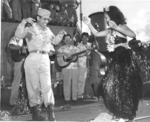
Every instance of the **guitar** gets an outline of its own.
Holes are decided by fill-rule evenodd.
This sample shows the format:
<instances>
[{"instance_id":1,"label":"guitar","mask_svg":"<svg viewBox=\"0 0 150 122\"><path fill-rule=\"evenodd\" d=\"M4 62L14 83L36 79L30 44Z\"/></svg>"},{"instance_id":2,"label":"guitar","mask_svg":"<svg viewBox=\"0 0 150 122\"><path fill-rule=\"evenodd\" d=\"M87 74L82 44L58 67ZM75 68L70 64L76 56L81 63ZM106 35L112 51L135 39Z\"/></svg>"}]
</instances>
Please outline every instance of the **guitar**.
<instances>
[{"instance_id":1,"label":"guitar","mask_svg":"<svg viewBox=\"0 0 150 122\"><path fill-rule=\"evenodd\" d=\"M28 54L29 53L27 49L20 48L22 49L18 50L14 50L10 49L10 53L11 57L14 62L20 62L22 59L26 58L26 57Z\"/></svg>"},{"instance_id":2,"label":"guitar","mask_svg":"<svg viewBox=\"0 0 150 122\"><path fill-rule=\"evenodd\" d=\"M25 38L23 40L23 45L22 43L21 49L17 50L14 50L12 47L8 46L7 47L8 50L7 50L11 57L14 62L19 62L23 59L26 58L26 57L29 53L27 48L27 44ZM11 42L12 41L15 41L13 42L19 43L19 40L16 38L12 38ZM10 44L15 46L17 45L14 44Z\"/></svg>"},{"instance_id":3,"label":"guitar","mask_svg":"<svg viewBox=\"0 0 150 122\"><path fill-rule=\"evenodd\" d=\"M57 56L57 59L56 60L58 65L62 68L64 68L70 65L70 63L75 62L78 60L78 55L85 53L87 50L90 50L88 49L86 50L84 50L80 52L72 54L72 55L68 57L64 56Z\"/></svg>"},{"instance_id":4,"label":"guitar","mask_svg":"<svg viewBox=\"0 0 150 122\"><path fill-rule=\"evenodd\" d=\"M14 62L19 62L26 57L29 53L27 47L26 49L26 44L25 40L23 40L23 44L21 49L19 50L14 50L12 49L8 46L7 48L9 53L11 57Z\"/></svg>"}]
</instances>

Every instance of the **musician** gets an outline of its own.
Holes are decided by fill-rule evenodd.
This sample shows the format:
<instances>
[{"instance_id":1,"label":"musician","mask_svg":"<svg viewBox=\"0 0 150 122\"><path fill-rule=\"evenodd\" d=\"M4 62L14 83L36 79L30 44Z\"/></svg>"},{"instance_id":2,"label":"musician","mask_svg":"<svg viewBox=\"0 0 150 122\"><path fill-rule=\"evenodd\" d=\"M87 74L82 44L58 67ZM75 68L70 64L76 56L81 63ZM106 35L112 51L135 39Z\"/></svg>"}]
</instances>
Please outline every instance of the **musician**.
<instances>
[{"instance_id":1,"label":"musician","mask_svg":"<svg viewBox=\"0 0 150 122\"><path fill-rule=\"evenodd\" d=\"M13 59L14 63L14 73L12 85L10 98L9 102L12 107L15 105L16 105L17 99L18 101L19 87L22 76L22 69L23 63L27 53L27 49L24 45L23 47L23 39L18 39L18 38L14 36L15 37L12 37L8 45L8 48L11 49L11 58Z\"/></svg>"},{"instance_id":2,"label":"musician","mask_svg":"<svg viewBox=\"0 0 150 122\"><path fill-rule=\"evenodd\" d=\"M29 52L29 54L26 59L24 67L25 67L26 80L27 92L28 92L29 104L31 108L32 115L32 119L35 121L42 121L46 120L53 121L55 120L54 109L54 95L52 89L51 81L50 68L50 62L49 55L52 55L54 50L53 44L56 44L59 39L60 36L55 36L51 30L47 26L48 22L51 20L50 15L51 15L50 11L40 8L38 10L37 18L37 22L32 18L23 19L21 23L19 24L15 33L15 34L18 38L22 38L26 37L27 39L27 44ZM43 116L41 109L41 105L43 102L45 106L47 111L48 117L47 116ZM32 24L31 25L30 27L26 27L27 22L28 23ZM62 35L62 30L61 33Z\"/></svg>"},{"instance_id":3,"label":"musician","mask_svg":"<svg viewBox=\"0 0 150 122\"><path fill-rule=\"evenodd\" d=\"M79 57L78 61L79 67L79 72L78 87L78 98L83 98L85 85L86 80L87 76L88 65L87 62L87 58L89 58L89 56L90 52L86 53L84 56L80 57ZM89 34L85 32L83 34L82 32L81 38L81 42L76 46L81 49L79 50L81 51L86 50L90 48L91 48L91 43L87 42L89 41Z\"/></svg>"},{"instance_id":4,"label":"musician","mask_svg":"<svg viewBox=\"0 0 150 122\"><path fill-rule=\"evenodd\" d=\"M77 61L73 62L72 61L69 65L62 69L63 81L63 90L65 102L67 107L70 107L71 97L72 95L72 99L75 103L77 100L77 96L78 86L77 88L78 82L78 73L79 73ZM78 49L75 45L74 47L74 41L72 40L70 35L68 34L66 34L65 36L64 34L63 41L65 45L61 46L58 50L58 52L67 54L64 56L69 57L70 57L72 53L73 54L80 51ZM58 56L62 56L64 54L58 54Z\"/></svg>"}]
</instances>

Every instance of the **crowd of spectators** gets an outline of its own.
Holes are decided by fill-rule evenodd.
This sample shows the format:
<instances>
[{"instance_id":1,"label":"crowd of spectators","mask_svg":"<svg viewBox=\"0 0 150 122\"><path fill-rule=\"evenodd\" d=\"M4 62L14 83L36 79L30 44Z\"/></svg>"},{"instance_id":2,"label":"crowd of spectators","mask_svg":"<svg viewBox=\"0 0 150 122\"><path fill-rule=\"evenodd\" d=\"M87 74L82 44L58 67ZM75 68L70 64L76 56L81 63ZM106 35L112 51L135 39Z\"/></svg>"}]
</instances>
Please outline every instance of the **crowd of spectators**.
<instances>
[{"instance_id":1,"label":"crowd of spectators","mask_svg":"<svg viewBox=\"0 0 150 122\"><path fill-rule=\"evenodd\" d=\"M79 4L78 3L76 0L68 1L70 0L46 0L48 1L42 0L1 0L1 21L6 22L21 22L22 19L30 17L35 18L36 18L37 12L37 11L39 7L47 9L51 12L51 20L49 23L49 25L66 26L71 27L75 27L77 23L78 20L76 10Z\"/></svg>"}]
</instances>

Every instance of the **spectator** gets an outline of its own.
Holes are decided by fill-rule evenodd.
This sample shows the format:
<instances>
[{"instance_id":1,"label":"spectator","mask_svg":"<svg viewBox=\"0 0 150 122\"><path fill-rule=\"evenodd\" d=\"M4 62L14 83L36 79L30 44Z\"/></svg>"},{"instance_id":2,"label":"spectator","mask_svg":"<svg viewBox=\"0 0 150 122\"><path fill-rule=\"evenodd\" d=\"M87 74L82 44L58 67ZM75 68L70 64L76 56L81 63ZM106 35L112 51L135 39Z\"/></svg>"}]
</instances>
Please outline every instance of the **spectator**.
<instances>
[{"instance_id":1,"label":"spectator","mask_svg":"<svg viewBox=\"0 0 150 122\"><path fill-rule=\"evenodd\" d=\"M61 8L61 11L62 23L61 25L63 26L67 26L68 21L69 21L66 9L63 5Z\"/></svg>"},{"instance_id":2,"label":"spectator","mask_svg":"<svg viewBox=\"0 0 150 122\"><path fill-rule=\"evenodd\" d=\"M76 9L75 8L77 7L68 6L68 4L66 4L67 16L68 14L69 21L68 26L76 26L77 20L78 19L77 16Z\"/></svg>"},{"instance_id":3,"label":"spectator","mask_svg":"<svg viewBox=\"0 0 150 122\"><path fill-rule=\"evenodd\" d=\"M60 7L61 6L57 5L55 7L56 12L55 16L55 20L57 25L61 25L62 19L61 14Z\"/></svg>"},{"instance_id":4,"label":"spectator","mask_svg":"<svg viewBox=\"0 0 150 122\"><path fill-rule=\"evenodd\" d=\"M21 7L23 18L26 18L31 17L31 0L20 0Z\"/></svg>"},{"instance_id":5,"label":"spectator","mask_svg":"<svg viewBox=\"0 0 150 122\"><path fill-rule=\"evenodd\" d=\"M56 11L54 7L54 4L50 4L49 7L49 11L50 9L52 21L49 23L54 24L55 24L55 17Z\"/></svg>"},{"instance_id":6,"label":"spectator","mask_svg":"<svg viewBox=\"0 0 150 122\"><path fill-rule=\"evenodd\" d=\"M8 19L12 19L12 10L10 6L10 1L12 0L2 0L1 3L1 19L4 20L5 18L6 17ZM6 13L6 15L5 17L4 13Z\"/></svg>"},{"instance_id":7,"label":"spectator","mask_svg":"<svg viewBox=\"0 0 150 122\"><path fill-rule=\"evenodd\" d=\"M41 5L41 1L39 0L32 0L32 4L31 2L32 8L31 6L32 10L31 14L33 18L36 18L38 10L39 7L40 9Z\"/></svg>"},{"instance_id":8,"label":"spectator","mask_svg":"<svg viewBox=\"0 0 150 122\"><path fill-rule=\"evenodd\" d=\"M22 16L21 7L20 0L12 0L11 3L11 5L13 16L14 21L19 22L22 20Z\"/></svg>"}]
</instances>

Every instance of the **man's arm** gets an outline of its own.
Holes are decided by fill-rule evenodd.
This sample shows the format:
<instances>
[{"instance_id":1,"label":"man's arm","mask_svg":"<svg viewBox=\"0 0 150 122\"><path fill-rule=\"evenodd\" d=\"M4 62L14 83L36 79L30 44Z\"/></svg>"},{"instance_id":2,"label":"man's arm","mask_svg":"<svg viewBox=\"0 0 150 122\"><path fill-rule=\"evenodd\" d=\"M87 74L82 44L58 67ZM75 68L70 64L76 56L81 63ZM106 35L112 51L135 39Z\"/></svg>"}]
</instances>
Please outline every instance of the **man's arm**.
<instances>
[{"instance_id":1,"label":"man's arm","mask_svg":"<svg viewBox=\"0 0 150 122\"><path fill-rule=\"evenodd\" d=\"M11 44L9 44L8 47L12 50L19 50L23 47L22 46Z\"/></svg>"},{"instance_id":2,"label":"man's arm","mask_svg":"<svg viewBox=\"0 0 150 122\"><path fill-rule=\"evenodd\" d=\"M15 36L20 39L25 38L26 34L27 36L28 31L28 27L25 27L27 23L30 23L32 26L35 20L32 18L26 18L28 19L23 19L22 21L18 26L15 32Z\"/></svg>"},{"instance_id":3,"label":"man's arm","mask_svg":"<svg viewBox=\"0 0 150 122\"><path fill-rule=\"evenodd\" d=\"M26 22L24 18L22 21L18 26L15 32L15 36L20 39L24 38L26 36L27 32L27 28L25 26L27 22Z\"/></svg>"}]
</instances>

